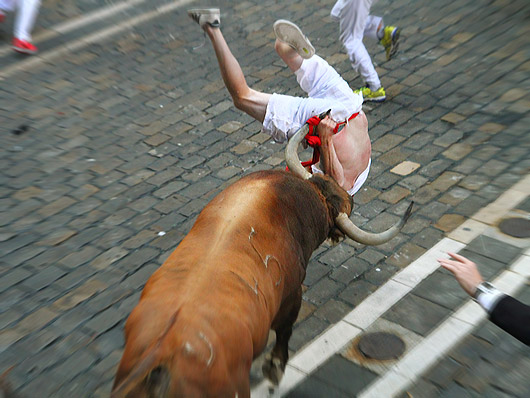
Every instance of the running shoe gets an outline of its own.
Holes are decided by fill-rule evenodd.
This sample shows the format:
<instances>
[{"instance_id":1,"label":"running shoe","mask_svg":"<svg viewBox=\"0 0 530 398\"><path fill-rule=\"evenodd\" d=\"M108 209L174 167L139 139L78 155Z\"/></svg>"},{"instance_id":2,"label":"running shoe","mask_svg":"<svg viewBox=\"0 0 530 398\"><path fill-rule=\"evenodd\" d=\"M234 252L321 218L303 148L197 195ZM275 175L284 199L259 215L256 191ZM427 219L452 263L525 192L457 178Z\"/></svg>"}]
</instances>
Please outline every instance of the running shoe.
<instances>
[{"instance_id":1,"label":"running shoe","mask_svg":"<svg viewBox=\"0 0 530 398\"><path fill-rule=\"evenodd\" d=\"M399 45L399 41L401 29L393 26L386 26L384 29L384 33L383 37L380 42L384 47L386 52L386 56L387 60L390 60L397 50Z\"/></svg>"},{"instance_id":2,"label":"running shoe","mask_svg":"<svg viewBox=\"0 0 530 398\"><path fill-rule=\"evenodd\" d=\"M386 100L386 94L384 88L382 87L375 91L373 91L368 87L364 87L354 91L362 93L363 97L363 102L382 102Z\"/></svg>"},{"instance_id":3,"label":"running shoe","mask_svg":"<svg viewBox=\"0 0 530 398\"><path fill-rule=\"evenodd\" d=\"M220 27L220 8L210 8L208 9L191 9L187 11L188 15L203 28L207 24L211 26L216 28Z\"/></svg>"},{"instance_id":4,"label":"running shoe","mask_svg":"<svg viewBox=\"0 0 530 398\"><path fill-rule=\"evenodd\" d=\"M32 55L37 53L38 51L37 47L35 46L31 43L27 41L18 39L19 38L13 38L12 45L12 49L20 53Z\"/></svg>"},{"instance_id":5,"label":"running shoe","mask_svg":"<svg viewBox=\"0 0 530 398\"><path fill-rule=\"evenodd\" d=\"M273 26L274 33L279 40L288 44L303 58L306 59L311 58L315 54L315 50L307 37L302 32L298 26L291 22L286 20L277 20Z\"/></svg>"}]
</instances>

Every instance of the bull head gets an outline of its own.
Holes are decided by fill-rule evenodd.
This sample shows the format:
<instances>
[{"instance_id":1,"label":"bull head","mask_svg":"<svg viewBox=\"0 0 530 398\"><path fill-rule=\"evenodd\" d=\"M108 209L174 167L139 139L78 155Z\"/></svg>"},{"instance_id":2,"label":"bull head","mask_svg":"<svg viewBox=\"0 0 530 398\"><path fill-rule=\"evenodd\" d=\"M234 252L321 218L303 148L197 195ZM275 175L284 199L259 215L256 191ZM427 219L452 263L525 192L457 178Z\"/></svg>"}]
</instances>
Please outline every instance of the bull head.
<instances>
[{"instance_id":1,"label":"bull head","mask_svg":"<svg viewBox=\"0 0 530 398\"><path fill-rule=\"evenodd\" d=\"M347 236L353 240L366 245L379 245L387 242L397 235L408 219L411 213L414 202L411 202L401 220L384 232L378 233L372 233L364 231L358 227L349 219L348 215L344 213L340 213L335 220L337 227ZM307 171L300 163L298 155L298 147L308 132L308 125L304 124L288 142L285 152L287 166L294 174L306 180L312 177L312 174Z\"/></svg>"}]
</instances>

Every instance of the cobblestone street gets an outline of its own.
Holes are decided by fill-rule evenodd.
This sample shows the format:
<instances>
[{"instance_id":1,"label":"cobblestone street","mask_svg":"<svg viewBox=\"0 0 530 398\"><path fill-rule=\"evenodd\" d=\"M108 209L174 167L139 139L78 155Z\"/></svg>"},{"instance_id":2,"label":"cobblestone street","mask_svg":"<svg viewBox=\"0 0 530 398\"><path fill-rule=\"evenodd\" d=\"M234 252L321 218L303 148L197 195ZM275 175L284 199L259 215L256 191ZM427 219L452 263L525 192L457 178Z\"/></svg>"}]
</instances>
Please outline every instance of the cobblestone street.
<instances>
[{"instance_id":1,"label":"cobblestone street","mask_svg":"<svg viewBox=\"0 0 530 398\"><path fill-rule=\"evenodd\" d=\"M273 22L281 18L297 22L319 53L356 89L364 84L341 47L337 24L329 16L334 0L276 1L131 0L122 2L98 0L44 1L33 34L41 53L31 58L11 52L12 17L0 26L0 132L4 140L0 155L0 374L13 366L8 378L15 392L23 398L108 397L124 344L123 327L147 280L187 234L201 209L225 187L253 171L285 168L283 144L274 143L257 122L235 108L221 78L212 46L186 12L189 7L220 6L221 28L251 87L262 91L304 96L293 75L274 50ZM530 23L530 3L526 0L378 1L371 12L384 17L385 23L402 27L402 39L398 53L388 62L383 47L364 41L388 95L386 102L364 104L373 151L370 175L356 196L351 220L369 231L380 232L398 220L412 200L415 211L399 235L384 245L368 247L347 239L334 247L325 243L314 252L307 270L302 307L289 344L292 359L280 395L292 397L530 397L530 349L483 318L465 317L483 312L434 261L444 248L459 251L484 267L484 275L530 305L530 239L509 237L496 228L502 219L512 217L530 220ZM355 354L356 340L366 331L391 330L408 343L405 355L391 363L366 363ZM317 360L316 345L325 332L338 337L335 350ZM259 358L252 368L253 398L264 393ZM458 339L437 338L452 321L463 331ZM393 283L408 289L393 297ZM403 282L408 269L415 283ZM385 298L389 307L373 305Z\"/></svg>"}]
</instances>

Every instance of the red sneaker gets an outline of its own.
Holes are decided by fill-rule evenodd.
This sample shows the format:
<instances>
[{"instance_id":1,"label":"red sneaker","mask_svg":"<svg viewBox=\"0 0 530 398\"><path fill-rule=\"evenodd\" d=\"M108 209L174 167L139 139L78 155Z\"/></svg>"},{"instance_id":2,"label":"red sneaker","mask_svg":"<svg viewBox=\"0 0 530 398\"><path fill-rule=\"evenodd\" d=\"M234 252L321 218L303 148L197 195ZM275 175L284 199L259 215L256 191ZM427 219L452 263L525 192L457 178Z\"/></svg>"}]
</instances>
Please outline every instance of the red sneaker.
<instances>
[{"instance_id":1,"label":"red sneaker","mask_svg":"<svg viewBox=\"0 0 530 398\"><path fill-rule=\"evenodd\" d=\"M31 54L36 54L38 51L37 47L33 45L33 44L27 41L18 39L19 38L13 38L12 45L12 49L19 53L28 54L33 55Z\"/></svg>"}]
</instances>

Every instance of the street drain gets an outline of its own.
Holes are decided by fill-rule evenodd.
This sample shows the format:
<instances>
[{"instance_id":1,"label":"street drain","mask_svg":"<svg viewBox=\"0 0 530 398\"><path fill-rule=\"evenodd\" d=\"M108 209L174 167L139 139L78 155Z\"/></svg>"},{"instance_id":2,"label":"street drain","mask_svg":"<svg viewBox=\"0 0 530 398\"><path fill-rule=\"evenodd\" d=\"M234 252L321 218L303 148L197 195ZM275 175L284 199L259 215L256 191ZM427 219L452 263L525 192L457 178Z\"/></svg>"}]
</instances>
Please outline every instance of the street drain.
<instances>
[{"instance_id":1,"label":"street drain","mask_svg":"<svg viewBox=\"0 0 530 398\"><path fill-rule=\"evenodd\" d=\"M530 220L522 218L507 218L500 223L498 227L502 232L508 235L518 238L526 238L530 237Z\"/></svg>"},{"instance_id":2,"label":"street drain","mask_svg":"<svg viewBox=\"0 0 530 398\"><path fill-rule=\"evenodd\" d=\"M392 333L384 332L375 332L364 335L360 338L358 344L358 348L365 358L376 360L386 360L399 358L405 352L405 344L402 339Z\"/></svg>"}]
</instances>

